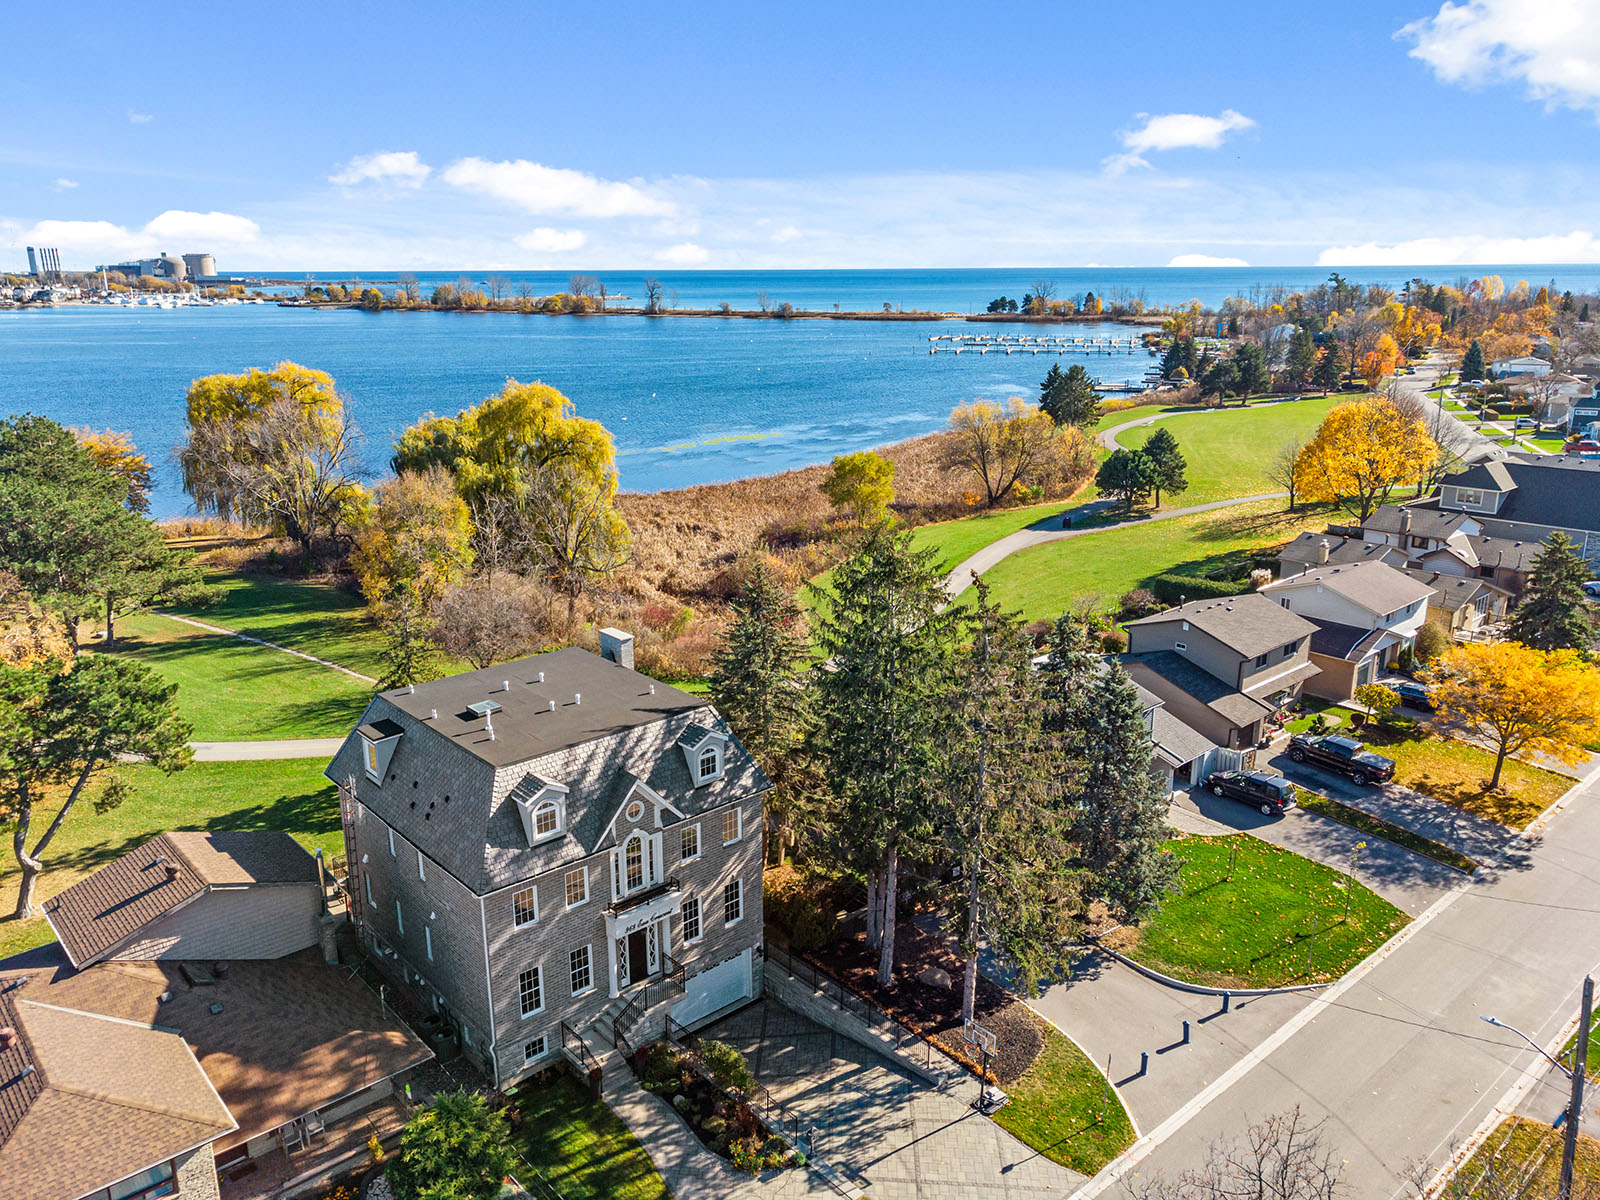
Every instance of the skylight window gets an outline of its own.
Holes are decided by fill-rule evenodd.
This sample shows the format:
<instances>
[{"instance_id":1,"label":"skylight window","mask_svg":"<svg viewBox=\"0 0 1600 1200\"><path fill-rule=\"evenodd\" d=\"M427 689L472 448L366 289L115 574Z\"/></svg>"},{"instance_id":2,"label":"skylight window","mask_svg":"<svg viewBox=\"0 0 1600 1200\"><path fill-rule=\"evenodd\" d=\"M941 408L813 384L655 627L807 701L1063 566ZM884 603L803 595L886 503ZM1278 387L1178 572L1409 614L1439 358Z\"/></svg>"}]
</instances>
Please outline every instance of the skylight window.
<instances>
[{"instance_id":1,"label":"skylight window","mask_svg":"<svg viewBox=\"0 0 1600 1200\"><path fill-rule=\"evenodd\" d=\"M485 699L481 701L471 703L467 706L468 710L481 717L490 717L493 713L501 711L502 707L499 703L492 700Z\"/></svg>"}]
</instances>

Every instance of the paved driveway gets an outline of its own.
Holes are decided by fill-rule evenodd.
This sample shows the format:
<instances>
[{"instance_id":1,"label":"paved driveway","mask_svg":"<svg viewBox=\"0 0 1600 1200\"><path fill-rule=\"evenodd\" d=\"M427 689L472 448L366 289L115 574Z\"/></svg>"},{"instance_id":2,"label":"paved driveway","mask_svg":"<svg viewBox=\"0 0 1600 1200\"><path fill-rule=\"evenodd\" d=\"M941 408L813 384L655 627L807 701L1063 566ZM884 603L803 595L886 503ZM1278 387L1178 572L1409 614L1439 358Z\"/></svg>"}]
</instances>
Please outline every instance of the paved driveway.
<instances>
[{"instance_id":1,"label":"paved driveway","mask_svg":"<svg viewBox=\"0 0 1600 1200\"><path fill-rule=\"evenodd\" d=\"M1342 823L1295 808L1279 816L1263 816L1256 809L1234 800L1214 796L1199 787L1173 797L1170 823L1188 832L1209 834L1246 833L1350 875L1357 843L1367 843L1355 856L1354 876L1369 888L1410 915L1417 916L1464 877L1459 871L1375 837L1368 836Z\"/></svg>"},{"instance_id":2,"label":"paved driveway","mask_svg":"<svg viewBox=\"0 0 1600 1200\"><path fill-rule=\"evenodd\" d=\"M1085 1177L1043 1158L967 1106L977 1090L973 1080L945 1094L899 1068L889 1060L771 1001L762 1001L704 1029L701 1035L731 1043L745 1054L759 1081L817 1132L817 1155L877 1200L913 1200L936 1197L991 1197L995 1200L1041 1200L1066 1197L1086 1181Z\"/></svg>"},{"instance_id":3,"label":"paved driveway","mask_svg":"<svg viewBox=\"0 0 1600 1200\"><path fill-rule=\"evenodd\" d=\"M1314 766L1293 763L1287 753L1279 752L1267 760L1267 765L1304 786L1455 849L1482 863L1510 846L1518 835L1505 826L1393 784L1357 786L1343 776Z\"/></svg>"}]
</instances>

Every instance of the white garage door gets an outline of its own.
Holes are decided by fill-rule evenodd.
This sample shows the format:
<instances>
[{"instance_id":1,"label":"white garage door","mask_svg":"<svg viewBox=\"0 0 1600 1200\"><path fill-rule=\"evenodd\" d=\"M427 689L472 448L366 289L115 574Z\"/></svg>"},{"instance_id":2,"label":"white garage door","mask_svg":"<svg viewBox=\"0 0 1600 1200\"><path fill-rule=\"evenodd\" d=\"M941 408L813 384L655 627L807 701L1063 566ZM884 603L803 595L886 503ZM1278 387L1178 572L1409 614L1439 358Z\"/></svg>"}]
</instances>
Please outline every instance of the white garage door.
<instances>
[{"instance_id":1,"label":"white garage door","mask_svg":"<svg viewBox=\"0 0 1600 1200\"><path fill-rule=\"evenodd\" d=\"M707 1015L750 996L752 991L752 951L747 949L739 955L686 979L686 995L672 1010L673 1019L689 1027Z\"/></svg>"}]
</instances>

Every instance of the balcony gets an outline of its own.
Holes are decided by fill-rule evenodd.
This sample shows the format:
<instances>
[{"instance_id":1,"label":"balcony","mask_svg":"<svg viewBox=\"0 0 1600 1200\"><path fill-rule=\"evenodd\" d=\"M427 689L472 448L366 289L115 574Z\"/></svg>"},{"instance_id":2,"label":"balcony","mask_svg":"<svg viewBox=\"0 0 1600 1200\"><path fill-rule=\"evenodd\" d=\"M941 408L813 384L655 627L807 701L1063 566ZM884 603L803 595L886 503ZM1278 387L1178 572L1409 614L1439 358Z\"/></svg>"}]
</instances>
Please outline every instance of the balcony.
<instances>
[{"instance_id":1,"label":"balcony","mask_svg":"<svg viewBox=\"0 0 1600 1200\"><path fill-rule=\"evenodd\" d=\"M661 882L631 893L612 903L605 910L608 914L618 915L671 894L681 891L681 883L677 877L670 876Z\"/></svg>"}]
</instances>

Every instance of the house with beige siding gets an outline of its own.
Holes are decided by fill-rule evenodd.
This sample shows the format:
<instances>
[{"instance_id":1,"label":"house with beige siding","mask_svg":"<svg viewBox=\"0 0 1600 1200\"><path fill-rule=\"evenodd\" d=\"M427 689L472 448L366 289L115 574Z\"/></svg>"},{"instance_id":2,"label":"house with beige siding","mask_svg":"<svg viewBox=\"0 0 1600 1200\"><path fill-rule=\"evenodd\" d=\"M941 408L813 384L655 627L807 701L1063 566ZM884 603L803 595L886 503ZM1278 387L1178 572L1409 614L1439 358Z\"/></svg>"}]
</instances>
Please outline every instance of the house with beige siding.
<instances>
[{"instance_id":1,"label":"house with beige siding","mask_svg":"<svg viewBox=\"0 0 1600 1200\"><path fill-rule=\"evenodd\" d=\"M575 647L377 695L327 769L340 791L352 913L365 949L387 975L457 1032L463 1051L498 1087L549 1064L596 1024L637 1019L659 1026L667 1015L690 1027L760 994L762 799L771 784L710 703L632 670L632 636L607 629L599 656Z\"/></svg>"}]
</instances>

